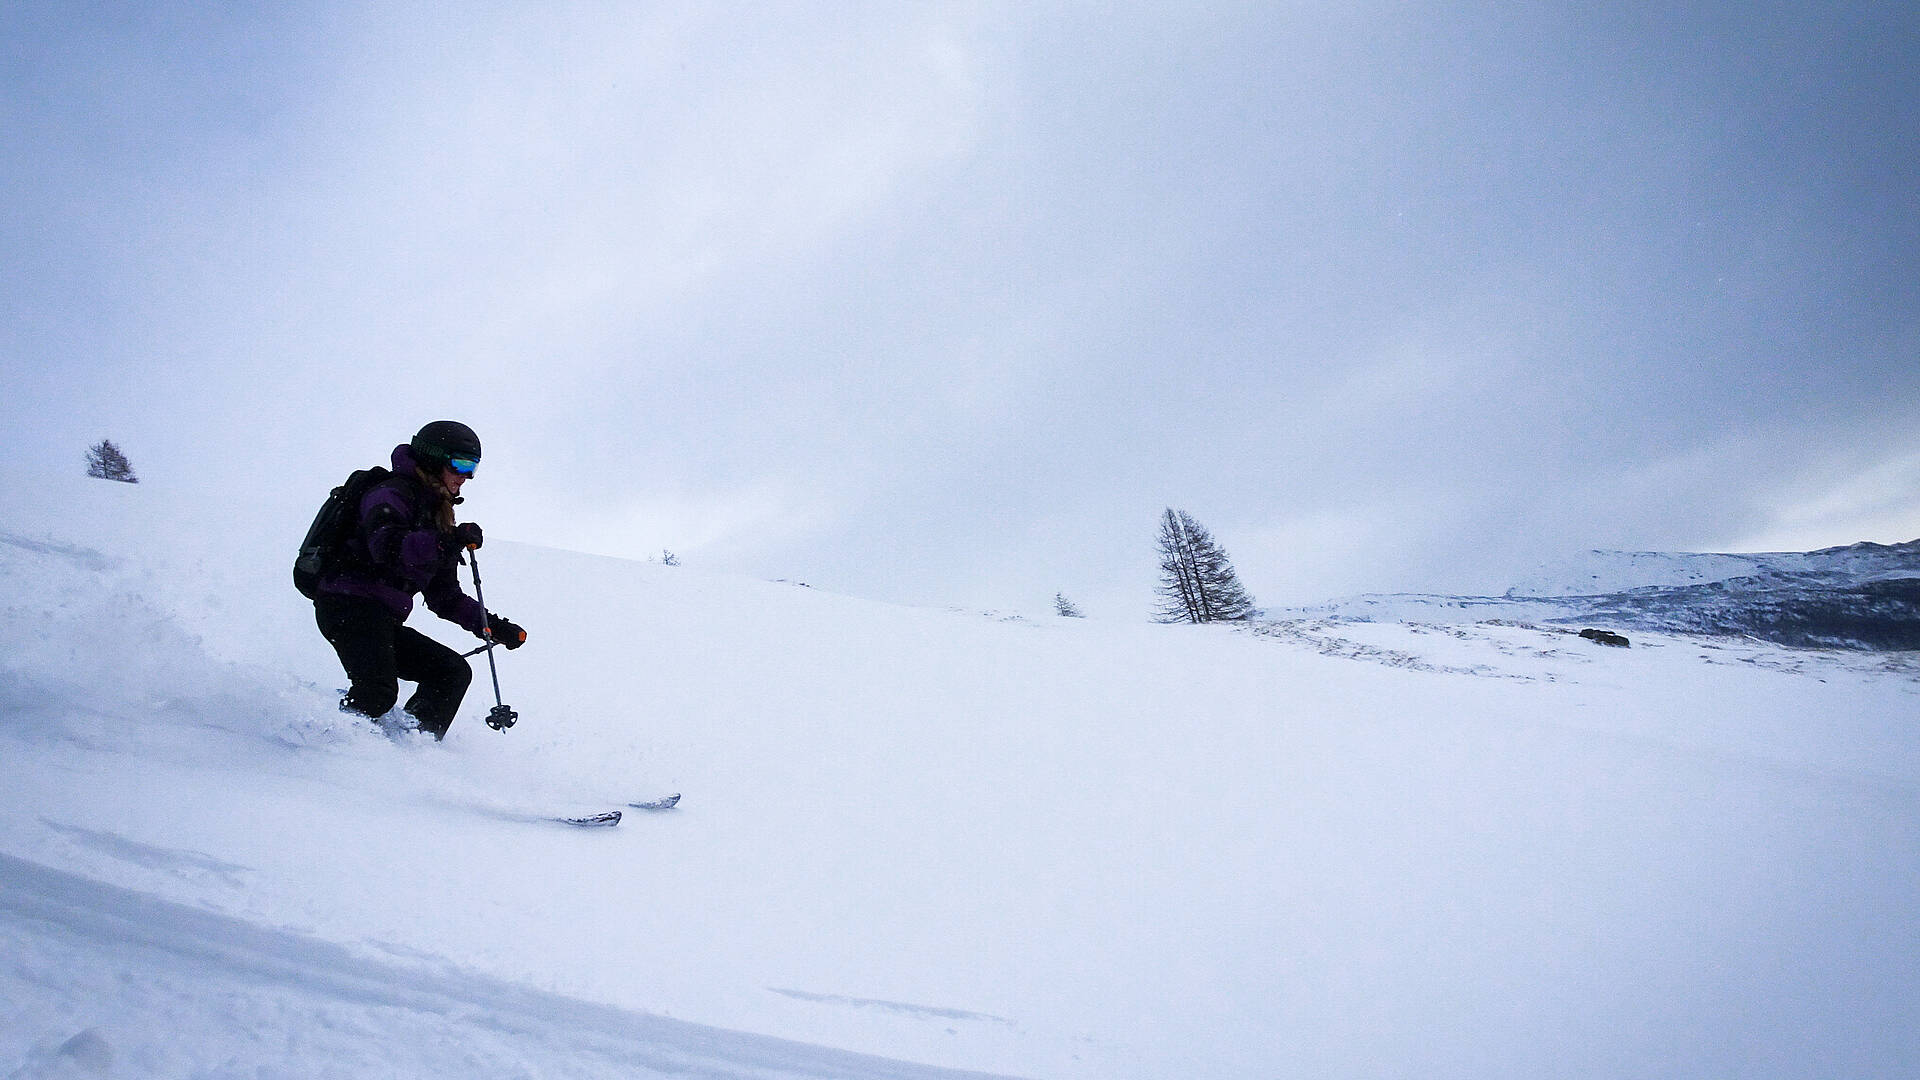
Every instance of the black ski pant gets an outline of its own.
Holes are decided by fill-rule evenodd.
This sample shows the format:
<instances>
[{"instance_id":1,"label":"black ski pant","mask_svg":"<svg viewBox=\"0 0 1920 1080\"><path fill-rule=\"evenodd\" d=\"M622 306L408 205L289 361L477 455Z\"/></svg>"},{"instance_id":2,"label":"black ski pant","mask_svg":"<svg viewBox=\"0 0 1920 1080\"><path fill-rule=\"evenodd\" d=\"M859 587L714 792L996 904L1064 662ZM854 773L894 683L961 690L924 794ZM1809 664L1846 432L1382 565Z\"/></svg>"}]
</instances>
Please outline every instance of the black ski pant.
<instances>
[{"instance_id":1,"label":"black ski pant","mask_svg":"<svg viewBox=\"0 0 1920 1080\"><path fill-rule=\"evenodd\" d=\"M379 601L324 593L315 600L316 620L321 632L335 650L352 684L341 707L377 719L392 709L397 702L401 678L419 685L405 707L421 731L443 739L459 707L473 675L467 660L453 650L402 624Z\"/></svg>"}]
</instances>

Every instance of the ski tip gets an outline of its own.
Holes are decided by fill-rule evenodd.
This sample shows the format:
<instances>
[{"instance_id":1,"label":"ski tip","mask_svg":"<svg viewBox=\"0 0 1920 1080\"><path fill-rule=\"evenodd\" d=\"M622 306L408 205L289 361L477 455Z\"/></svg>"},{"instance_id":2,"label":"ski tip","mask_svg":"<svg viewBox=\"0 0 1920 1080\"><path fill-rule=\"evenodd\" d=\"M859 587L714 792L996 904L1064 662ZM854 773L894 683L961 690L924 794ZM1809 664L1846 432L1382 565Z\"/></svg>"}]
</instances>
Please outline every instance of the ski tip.
<instances>
[{"instance_id":1,"label":"ski tip","mask_svg":"<svg viewBox=\"0 0 1920 1080\"><path fill-rule=\"evenodd\" d=\"M632 808L650 811L659 811L671 809L677 805L681 798L679 792L650 802L629 804Z\"/></svg>"},{"instance_id":2,"label":"ski tip","mask_svg":"<svg viewBox=\"0 0 1920 1080\"><path fill-rule=\"evenodd\" d=\"M579 827L608 827L618 825L622 819L622 811L614 810L609 812L582 817L565 817L556 819L561 823Z\"/></svg>"}]
</instances>

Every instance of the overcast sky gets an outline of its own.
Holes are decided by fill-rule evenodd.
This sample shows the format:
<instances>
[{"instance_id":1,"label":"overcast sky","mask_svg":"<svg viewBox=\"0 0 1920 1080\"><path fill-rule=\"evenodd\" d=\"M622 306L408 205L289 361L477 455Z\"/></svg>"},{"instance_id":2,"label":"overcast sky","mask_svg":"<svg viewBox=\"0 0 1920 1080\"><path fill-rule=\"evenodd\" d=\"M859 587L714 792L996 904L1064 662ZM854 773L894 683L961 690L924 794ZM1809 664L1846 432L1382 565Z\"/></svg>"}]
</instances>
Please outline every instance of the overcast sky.
<instances>
[{"instance_id":1,"label":"overcast sky","mask_svg":"<svg viewBox=\"0 0 1920 1080\"><path fill-rule=\"evenodd\" d=\"M1912 3L1438 4L819 3L129 4L13 0L0 8L0 350L0 455L71 471L91 441L112 436L153 486L231 493L239 520L291 550L325 489L434 418L469 422L488 450L465 510L494 536L641 558L669 547L690 564L903 602L1038 611L1060 590L1099 617L1138 618L1152 605L1156 515L1179 506L1213 530L1259 601L1280 605L1375 589L1499 589L1540 562L1585 549L1777 550L1920 538L1920 15Z\"/></svg>"}]
</instances>

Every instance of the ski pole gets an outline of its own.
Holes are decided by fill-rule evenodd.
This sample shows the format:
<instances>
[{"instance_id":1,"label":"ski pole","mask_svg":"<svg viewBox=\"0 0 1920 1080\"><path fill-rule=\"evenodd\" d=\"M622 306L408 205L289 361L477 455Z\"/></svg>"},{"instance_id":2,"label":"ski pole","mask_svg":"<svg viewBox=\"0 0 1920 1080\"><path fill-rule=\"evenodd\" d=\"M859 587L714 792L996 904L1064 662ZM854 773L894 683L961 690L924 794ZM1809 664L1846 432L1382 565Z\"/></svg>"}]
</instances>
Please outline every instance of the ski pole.
<instances>
[{"instance_id":1,"label":"ski pole","mask_svg":"<svg viewBox=\"0 0 1920 1080\"><path fill-rule=\"evenodd\" d=\"M493 654L494 642L491 629L491 614L486 610L480 572L477 563L477 553L470 549L467 554L475 585L476 599L489 623L485 630L486 644L465 655L470 656L475 652L486 651L497 704L490 712L487 718L488 725L497 731L503 731L513 726L517 719L517 712L502 703L496 664Z\"/></svg>"}]
</instances>

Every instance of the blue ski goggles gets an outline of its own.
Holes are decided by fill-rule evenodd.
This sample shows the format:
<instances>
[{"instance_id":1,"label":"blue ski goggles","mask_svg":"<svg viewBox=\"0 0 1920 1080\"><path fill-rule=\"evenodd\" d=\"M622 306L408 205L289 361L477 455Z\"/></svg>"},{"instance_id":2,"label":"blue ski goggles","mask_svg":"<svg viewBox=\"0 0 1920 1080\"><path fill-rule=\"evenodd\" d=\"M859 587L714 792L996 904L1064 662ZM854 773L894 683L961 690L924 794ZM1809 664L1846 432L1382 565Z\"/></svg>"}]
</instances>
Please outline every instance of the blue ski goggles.
<instances>
[{"instance_id":1,"label":"blue ski goggles","mask_svg":"<svg viewBox=\"0 0 1920 1080\"><path fill-rule=\"evenodd\" d=\"M474 475L479 462L477 458L453 457L447 461L447 467L457 474L464 477L470 477Z\"/></svg>"}]
</instances>

